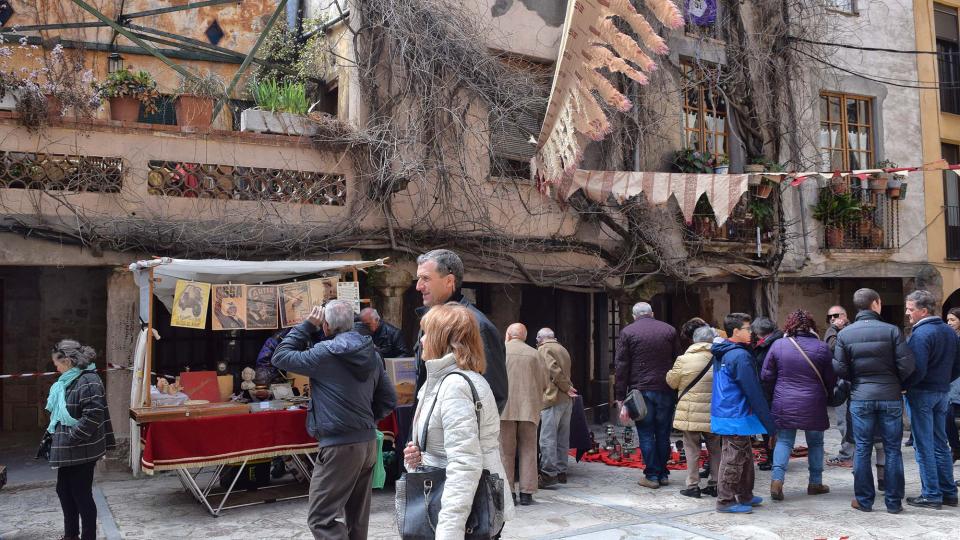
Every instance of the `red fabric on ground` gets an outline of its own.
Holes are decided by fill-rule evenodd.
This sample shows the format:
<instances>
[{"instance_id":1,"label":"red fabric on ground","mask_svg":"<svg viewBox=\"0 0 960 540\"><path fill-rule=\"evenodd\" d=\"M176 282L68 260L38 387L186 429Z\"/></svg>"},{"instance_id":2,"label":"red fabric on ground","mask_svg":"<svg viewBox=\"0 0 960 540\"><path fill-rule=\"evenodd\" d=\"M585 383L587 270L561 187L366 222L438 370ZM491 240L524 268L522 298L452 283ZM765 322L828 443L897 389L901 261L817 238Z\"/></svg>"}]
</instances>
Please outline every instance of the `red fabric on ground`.
<instances>
[{"instance_id":1,"label":"red fabric on ground","mask_svg":"<svg viewBox=\"0 0 960 540\"><path fill-rule=\"evenodd\" d=\"M146 425L143 440L142 464L145 471L174 469L187 466L192 468L241 461L245 458L262 458L294 453L306 453L317 449L317 441L307 433L305 425L307 411L301 409L293 411L273 411L234 415L183 419L154 422Z\"/></svg>"},{"instance_id":2,"label":"red fabric on ground","mask_svg":"<svg viewBox=\"0 0 960 540\"><path fill-rule=\"evenodd\" d=\"M590 462L598 462L617 467L640 468L644 468L645 466L640 456L639 450L635 449L629 457L618 460L614 460L609 457L609 452L600 448L598 455L587 453L582 457L581 461ZM679 453L675 450L667 464L667 470L687 470L686 460L680 460ZM794 448L790 458L797 458L807 456L807 447L798 446ZM699 467L703 467L704 463L708 456L708 454L705 450L701 450L698 462ZM759 463L762 459L762 455L759 449L754 448L754 455L755 462ZM575 455L575 451L571 450L570 455Z\"/></svg>"}]
</instances>

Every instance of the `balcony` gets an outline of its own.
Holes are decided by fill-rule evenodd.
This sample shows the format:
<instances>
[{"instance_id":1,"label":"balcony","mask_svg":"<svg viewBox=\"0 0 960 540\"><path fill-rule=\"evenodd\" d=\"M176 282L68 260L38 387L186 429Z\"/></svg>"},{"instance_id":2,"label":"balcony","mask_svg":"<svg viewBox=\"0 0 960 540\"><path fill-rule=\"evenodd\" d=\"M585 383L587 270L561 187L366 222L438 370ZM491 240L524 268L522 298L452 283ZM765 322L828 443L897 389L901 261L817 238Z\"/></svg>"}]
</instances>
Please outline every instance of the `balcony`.
<instances>
[{"instance_id":1,"label":"balcony","mask_svg":"<svg viewBox=\"0 0 960 540\"><path fill-rule=\"evenodd\" d=\"M225 131L189 132L172 126L104 121L58 121L38 132L30 133L10 113L0 113L0 211L6 222L27 226L37 223L59 223L77 228L77 215L90 225L158 221L166 222L236 222L254 220L279 226L320 226L347 218L354 198L352 162L348 151L318 148L307 138Z\"/></svg>"},{"instance_id":2,"label":"balcony","mask_svg":"<svg viewBox=\"0 0 960 540\"><path fill-rule=\"evenodd\" d=\"M882 251L899 250L899 203L900 193L893 194L887 187L887 180L873 178L866 180L851 178L830 180L830 185L821 189L817 203L813 210L813 217L820 222L820 244L825 250Z\"/></svg>"},{"instance_id":3,"label":"balcony","mask_svg":"<svg viewBox=\"0 0 960 540\"><path fill-rule=\"evenodd\" d=\"M716 254L727 253L757 257L770 252L778 211L774 197L762 198L757 196L755 187L751 187L749 192L745 193L723 226L718 226L713 210L707 199L702 197L698 202L691 223L684 226L684 239L688 246L699 246L703 251Z\"/></svg>"}]
</instances>

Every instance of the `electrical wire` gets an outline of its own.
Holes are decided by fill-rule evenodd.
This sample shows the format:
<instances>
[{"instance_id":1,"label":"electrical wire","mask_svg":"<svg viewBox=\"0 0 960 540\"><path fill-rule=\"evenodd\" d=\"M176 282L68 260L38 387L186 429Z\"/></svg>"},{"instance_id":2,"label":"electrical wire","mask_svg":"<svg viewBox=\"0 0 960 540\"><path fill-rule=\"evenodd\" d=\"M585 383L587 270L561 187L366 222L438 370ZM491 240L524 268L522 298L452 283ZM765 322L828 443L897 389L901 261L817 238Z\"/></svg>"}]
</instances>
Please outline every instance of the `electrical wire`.
<instances>
[{"instance_id":1,"label":"electrical wire","mask_svg":"<svg viewBox=\"0 0 960 540\"><path fill-rule=\"evenodd\" d=\"M872 52L884 52L902 54L929 54L941 56L947 56L960 55L960 51L949 52L914 50L905 50L888 48L859 46L855 45L811 40L793 36L787 38L791 41L795 41L809 44L835 47Z\"/></svg>"},{"instance_id":2,"label":"electrical wire","mask_svg":"<svg viewBox=\"0 0 960 540\"><path fill-rule=\"evenodd\" d=\"M926 81L914 81L921 84L905 84L901 82L895 82L866 75L832 63L796 48L792 48L792 50L809 58L815 61L843 72L868 80L882 84L899 87L907 88L928 90L951 89L960 89L960 82L956 85L949 85ZM922 86L928 84L931 86Z\"/></svg>"}]
</instances>

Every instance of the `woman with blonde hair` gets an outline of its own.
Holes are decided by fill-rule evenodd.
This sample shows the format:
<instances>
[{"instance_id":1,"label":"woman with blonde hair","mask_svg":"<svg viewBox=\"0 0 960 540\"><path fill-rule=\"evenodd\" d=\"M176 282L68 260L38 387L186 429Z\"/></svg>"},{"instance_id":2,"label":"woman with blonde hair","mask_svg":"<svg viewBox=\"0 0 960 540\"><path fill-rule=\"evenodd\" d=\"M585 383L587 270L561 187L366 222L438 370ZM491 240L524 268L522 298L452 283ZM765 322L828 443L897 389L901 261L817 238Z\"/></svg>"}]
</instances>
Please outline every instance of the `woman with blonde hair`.
<instances>
[{"instance_id":1,"label":"woman with blonde hair","mask_svg":"<svg viewBox=\"0 0 960 540\"><path fill-rule=\"evenodd\" d=\"M425 384L420 391L412 428L413 439L404 451L405 467L411 472L422 466L445 469L446 475L436 529L436 539L464 538L466 525L483 469L505 480L506 474L500 458L499 437L500 422L497 406L491 388L482 375L485 369L484 349L477 320L466 307L453 303L432 307L421 321L423 335L421 343L427 376ZM509 518L513 510L512 499L503 497L504 518ZM480 404L479 411L475 404L470 382L476 391ZM420 447L424 434L427 442L424 448ZM460 372L463 376L446 376Z\"/></svg>"}]
</instances>

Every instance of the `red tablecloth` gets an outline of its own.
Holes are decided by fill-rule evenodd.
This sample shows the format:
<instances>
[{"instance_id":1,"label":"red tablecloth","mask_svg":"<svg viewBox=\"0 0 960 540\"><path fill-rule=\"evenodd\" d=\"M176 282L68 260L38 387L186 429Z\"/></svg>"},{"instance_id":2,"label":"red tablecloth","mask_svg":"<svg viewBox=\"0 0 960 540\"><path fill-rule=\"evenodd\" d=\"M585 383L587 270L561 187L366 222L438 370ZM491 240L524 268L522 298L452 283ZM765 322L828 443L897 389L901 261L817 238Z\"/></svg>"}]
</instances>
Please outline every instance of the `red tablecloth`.
<instances>
[{"instance_id":1,"label":"red tablecloth","mask_svg":"<svg viewBox=\"0 0 960 540\"><path fill-rule=\"evenodd\" d=\"M262 459L281 455L309 453L317 450L317 441L308 434L305 426L306 410L290 411L274 411L246 414L161 421L148 424L143 438L142 467L148 474L155 470L169 470L187 467L193 468L238 462L248 459Z\"/></svg>"}]
</instances>

